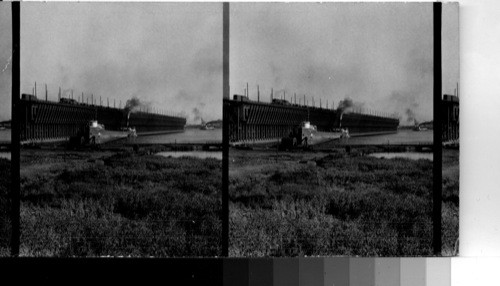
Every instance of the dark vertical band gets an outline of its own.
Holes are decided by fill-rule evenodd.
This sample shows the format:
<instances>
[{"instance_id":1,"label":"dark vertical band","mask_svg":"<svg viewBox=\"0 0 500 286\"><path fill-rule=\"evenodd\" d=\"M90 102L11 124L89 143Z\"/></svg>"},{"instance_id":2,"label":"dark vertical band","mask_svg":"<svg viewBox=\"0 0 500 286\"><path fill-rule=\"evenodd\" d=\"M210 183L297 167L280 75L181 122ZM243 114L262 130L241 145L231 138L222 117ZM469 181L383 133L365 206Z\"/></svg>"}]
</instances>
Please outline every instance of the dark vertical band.
<instances>
[{"instance_id":1,"label":"dark vertical band","mask_svg":"<svg viewBox=\"0 0 500 286\"><path fill-rule=\"evenodd\" d=\"M11 142L11 203L12 201L11 210L12 231L11 242L11 256L19 256L20 240L20 131L17 111L17 107L19 103L20 95L20 2L12 2L12 54L12 109Z\"/></svg>"},{"instance_id":2,"label":"dark vertical band","mask_svg":"<svg viewBox=\"0 0 500 286\"><path fill-rule=\"evenodd\" d=\"M441 107L442 79L441 44L442 3L436 1L433 5L433 16L434 54L434 61L433 112L433 118L434 122L433 126L434 132L433 145L434 143L433 168L433 245L434 255L441 255L442 241L441 217L442 207L442 144Z\"/></svg>"},{"instance_id":3,"label":"dark vertical band","mask_svg":"<svg viewBox=\"0 0 500 286\"><path fill-rule=\"evenodd\" d=\"M229 99L229 24L229 3L225 2L223 5L223 146L222 175L222 256L227 258L229 247L229 190L228 186L229 158L229 125L227 116L225 111L227 108L225 99Z\"/></svg>"}]
</instances>

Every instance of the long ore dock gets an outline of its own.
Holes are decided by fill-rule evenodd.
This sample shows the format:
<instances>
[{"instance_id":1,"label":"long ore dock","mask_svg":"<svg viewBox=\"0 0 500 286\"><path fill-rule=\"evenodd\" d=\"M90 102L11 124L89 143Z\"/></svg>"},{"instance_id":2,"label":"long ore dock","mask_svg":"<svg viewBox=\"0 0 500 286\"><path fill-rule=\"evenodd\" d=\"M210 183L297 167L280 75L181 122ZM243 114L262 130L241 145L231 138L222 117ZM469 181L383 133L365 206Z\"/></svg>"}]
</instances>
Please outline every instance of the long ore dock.
<instances>
[{"instance_id":1,"label":"long ore dock","mask_svg":"<svg viewBox=\"0 0 500 286\"><path fill-rule=\"evenodd\" d=\"M229 127L229 142L233 145L275 141L289 134L292 129L304 121L308 121L317 126L318 131L329 132L343 128L348 128L350 136L361 136L387 134L397 132L399 124L399 119L394 116L378 114L370 114L364 113L360 110L351 110L347 111L339 108L333 109L303 105L291 103L283 99L272 99L271 103L250 100L248 96L234 95L233 99L224 99L224 106L225 117L228 121Z\"/></svg>"},{"instance_id":2,"label":"long ore dock","mask_svg":"<svg viewBox=\"0 0 500 286\"><path fill-rule=\"evenodd\" d=\"M22 143L42 143L49 142L64 141L77 134L81 127L87 124L92 120L96 120L105 126L106 130L114 130L118 131L125 127L135 127L138 135L144 135L177 132L183 132L186 123L186 119L182 117L138 111L133 112L124 108L120 108L98 105L81 103L75 100L66 98L60 98L59 102L37 99L36 96L29 94L22 94L19 106L20 130L20 139Z\"/></svg>"}]
</instances>

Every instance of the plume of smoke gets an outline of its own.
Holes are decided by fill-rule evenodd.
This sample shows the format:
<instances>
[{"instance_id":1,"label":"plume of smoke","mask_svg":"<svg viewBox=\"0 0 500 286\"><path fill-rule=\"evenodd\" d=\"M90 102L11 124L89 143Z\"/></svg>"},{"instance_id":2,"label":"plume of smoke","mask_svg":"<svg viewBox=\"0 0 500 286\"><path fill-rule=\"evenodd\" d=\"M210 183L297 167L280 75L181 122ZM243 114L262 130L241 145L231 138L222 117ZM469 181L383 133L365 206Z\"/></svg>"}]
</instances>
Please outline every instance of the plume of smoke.
<instances>
[{"instance_id":1,"label":"plume of smoke","mask_svg":"<svg viewBox=\"0 0 500 286\"><path fill-rule=\"evenodd\" d=\"M130 98L132 99L127 100L125 105L124 110L130 114L132 112L136 111L142 104L138 98L134 96L134 97Z\"/></svg>"},{"instance_id":2,"label":"plume of smoke","mask_svg":"<svg viewBox=\"0 0 500 286\"><path fill-rule=\"evenodd\" d=\"M129 124L130 114L136 112L141 108L143 108L146 110L148 110L150 108L150 104L141 102L136 96L133 96L131 99L127 100L124 109L126 113L127 111L127 128Z\"/></svg>"},{"instance_id":3,"label":"plume of smoke","mask_svg":"<svg viewBox=\"0 0 500 286\"><path fill-rule=\"evenodd\" d=\"M344 113L349 113L357 110L358 111L362 109L364 105L364 103L355 102L351 99L348 97L347 97L343 100L339 101L339 103L337 109L339 111L343 114Z\"/></svg>"},{"instance_id":4,"label":"plume of smoke","mask_svg":"<svg viewBox=\"0 0 500 286\"><path fill-rule=\"evenodd\" d=\"M415 113L411 110L413 109L407 108L406 111L407 121L408 123L412 123L413 122L418 123L418 121L416 119Z\"/></svg>"},{"instance_id":5,"label":"plume of smoke","mask_svg":"<svg viewBox=\"0 0 500 286\"><path fill-rule=\"evenodd\" d=\"M180 116L184 118L188 118L188 117L187 113L183 110L179 113L179 117Z\"/></svg>"},{"instance_id":6,"label":"plume of smoke","mask_svg":"<svg viewBox=\"0 0 500 286\"><path fill-rule=\"evenodd\" d=\"M194 116L194 117L193 121L197 121L199 120L203 121L203 119L202 119L200 110L196 107L195 108L194 107L192 111Z\"/></svg>"},{"instance_id":7,"label":"plume of smoke","mask_svg":"<svg viewBox=\"0 0 500 286\"><path fill-rule=\"evenodd\" d=\"M350 98L346 98L343 100L339 101L338 107L337 109L343 113L352 108L353 106L353 102Z\"/></svg>"},{"instance_id":8,"label":"plume of smoke","mask_svg":"<svg viewBox=\"0 0 500 286\"><path fill-rule=\"evenodd\" d=\"M413 124L418 117L422 121L428 120L427 118L432 119L427 114L428 112L426 107L429 100L427 95L427 98L422 95L415 95L414 92L406 91L392 91L392 93L384 98L380 103L379 106L381 106L390 112L397 113L401 123L405 122Z\"/></svg>"}]
</instances>

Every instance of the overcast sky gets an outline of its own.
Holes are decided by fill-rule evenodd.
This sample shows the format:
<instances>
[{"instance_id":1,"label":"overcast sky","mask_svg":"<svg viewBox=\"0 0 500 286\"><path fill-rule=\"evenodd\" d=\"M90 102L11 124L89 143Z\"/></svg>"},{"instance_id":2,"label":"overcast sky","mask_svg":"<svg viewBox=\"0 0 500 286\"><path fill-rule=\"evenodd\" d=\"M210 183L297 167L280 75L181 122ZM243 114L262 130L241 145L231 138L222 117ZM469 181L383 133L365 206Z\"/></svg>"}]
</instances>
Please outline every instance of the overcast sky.
<instances>
[{"instance_id":1,"label":"overcast sky","mask_svg":"<svg viewBox=\"0 0 500 286\"><path fill-rule=\"evenodd\" d=\"M11 64L12 36L11 3L6 2L0 2L0 121L11 119L11 73L12 75Z\"/></svg>"},{"instance_id":2,"label":"overcast sky","mask_svg":"<svg viewBox=\"0 0 500 286\"><path fill-rule=\"evenodd\" d=\"M23 3L21 15L22 24L21 33L21 92L30 94L36 80L38 97L46 97L43 84L48 83L49 99L56 100L59 85L67 96L73 88L75 100L83 91L86 99L92 92L97 100L101 95L104 104L122 101L122 105L133 96L155 108L185 114L190 122L194 121L197 109L205 120L222 119L222 3L32 3Z\"/></svg>"},{"instance_id":3,"label":"overcast sky","mask_svg":"<svg viewBox=\"0 0 500 286\"><path fill-rule=\"evenodd\" d=\"M256 84L260 85L261 99L269 100L271 86L278 97L284 88L289 99L293 92L314 96L316 104L334 101L335 107L345 96L364 104L365 108L402 114L402 122L406 122L406 109L411 108L419 121L432 120L432 3L347 3L307 4L263 3L259 4L231 3L230 78L231 94L242 94L247 82L250 86L250 97L256 100ZM36 80L39 96L44 97L44 83L48 83L49 99L56 100L59 85L68 94L72 88L76 99L83 91L86 97L90 94L119 103L135 96L157 108L183 113L193 122L197 110L206 121L221 118L222 66L222 9L220 3L194 3L188 4L156 3L26 3L22 5L21 65L22 93L30 93ZM443 93L453 94L459 79L458 4L443 4ZM0 7L0 87L1 96L0 120L10 118L11 65L9 61L11 53L11 14L10 3L1 2Z\"/></svg>"},{"instance_id":4,"label":"overcast sky","mask_svg":"<svg viewBox=\"0 0 500 286\"><path fill-rule=\"evenodd\" d=\"M312 95L318 107L321 97L323 106L327 100L337 106L340 99L348 97L370 109L392 113L397 111L405 124L407 118L406 110L411 109L419 121L432 120L433 70L433 24L432 3L415 3L411 4L393 3L331 3L321 4L309 3L277 4L263 3L259 4L231 3L230 81L232 94L242 94L248 81L251 99L257 99L256 84L260 84L261 100L269 101L272 86L277 97L285 90L288 101L295 91L302 98L305 93L310 104ZM455 78L446 81L443 87L445 93L453 93L458 79L458 63ZM458 52L453 57L444 60L458 62ZM445 23L450 24L454 19L448 17ZM458 21L453 28L458 32ZM455 38L445 37L451 42Z\"/></svg>"},{"instance_id":5,"label":"overcast sky","mask_svg":"<svg viewBox=\"0 0 500 286\"><path fill-rule=\"evenodd\" d=\"M459 8L458 3L443 3L442 30L442 56L443 90L443 94L454 94L456 88L457 82L460 82L459 68L460 68L459 52L460 48L459 39Z\"/></svg>"}]
</instances>

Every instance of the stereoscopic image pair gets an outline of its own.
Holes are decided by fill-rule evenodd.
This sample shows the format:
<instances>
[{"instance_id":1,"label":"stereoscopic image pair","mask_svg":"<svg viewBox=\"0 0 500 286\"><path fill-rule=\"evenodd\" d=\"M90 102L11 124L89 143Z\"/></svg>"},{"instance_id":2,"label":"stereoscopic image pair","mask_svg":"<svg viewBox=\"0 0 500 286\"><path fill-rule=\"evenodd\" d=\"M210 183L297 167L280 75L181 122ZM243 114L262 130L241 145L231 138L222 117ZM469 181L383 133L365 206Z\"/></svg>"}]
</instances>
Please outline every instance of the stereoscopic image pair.
<instances>
[{"instance_id":1,"label":"stereoscopic image pair","mask_svg":"<svg viewBox=\"0 0 500 286\"><path fill-rule=\"evenodd\" d=\"M438 13L431 3L21 3L16 11L12 3L0 3L0 205L0 256L42 257L278 257L325 256L453 256L458 254L459 165L459 96L458 3L446 3Z\"/></svg>"}]
</instances>

